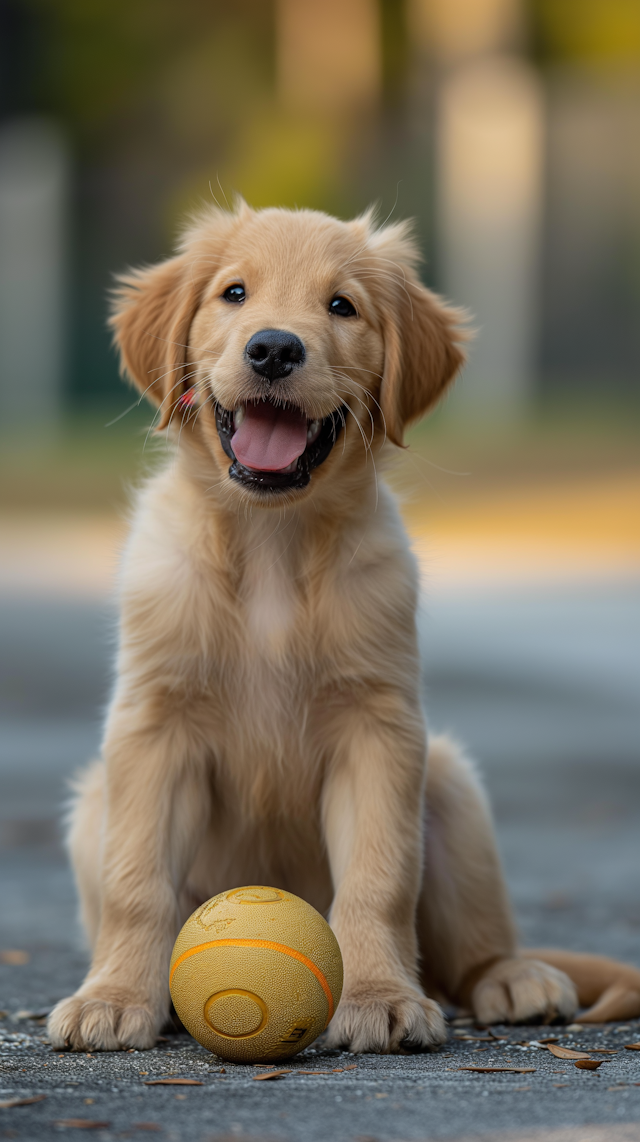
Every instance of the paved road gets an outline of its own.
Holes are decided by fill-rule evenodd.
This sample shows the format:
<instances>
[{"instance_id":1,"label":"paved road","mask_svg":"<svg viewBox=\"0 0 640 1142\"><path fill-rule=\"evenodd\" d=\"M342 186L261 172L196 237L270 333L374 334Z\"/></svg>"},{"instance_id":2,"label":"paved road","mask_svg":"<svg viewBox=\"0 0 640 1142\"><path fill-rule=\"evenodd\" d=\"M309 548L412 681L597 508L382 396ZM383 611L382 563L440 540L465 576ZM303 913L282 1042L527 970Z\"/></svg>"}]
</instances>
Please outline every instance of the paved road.
<instances>
[{"instance_id":1,"label":"paved road","mask_svg":"<svg viewBox=\"0 0 640 1142\"><path fill-rule=\"evenodd\" d=\"M43 1029L34 1019L12 1018L19 1010L42 1011L79 981L85 963L74 923L74 895L55 824L66 778L98 745L100 710L108 695L113 616L102 603L6 598L0 604L0 947L29 953L27 964L0 963L0 1006L10 1014L0 1024L0 1100L45 1093L42 1102L0 1111L0 1128L22 1139L58 1136L56 1120L77 1118L108 1122L101 1135L109 1139L139 1123L156 1123L168 1138L192 1140L218 1136L297 1139L545 1138L566 1142L640 1142L640 1076L640 1055L619 1050L597 1073L580 1072L534 1047L522 1050L514 1041L535 1037L535 1029L508 1031L509 1043L475 1053L475 1040L454 1042L438 1054L411 1058L361 1058L356 1070L309 1078L293 1074L278 1082L256 1084L245 1067L217 1074L215 1061L185 1037L176 1037L143 1055L57 1058L42 1041ZM524 939L611 953L640 964L640 887L637 876L640 814L640 717L636 692L640 675L640 588L617 586L441 594L425 605L422 617L426 699L433 725L454 730L480 757L495 806L499 837ZM455 1070L459 1064L503 1061L506 1053L515 1065L536 1066L532 1074L485 1075ZM144 1070L150 1078L171 1071L203 1080L203 1087L143 1086ZM354 1059L312 1054L296 1067L340 1068ZM612 1029L599 1044L640 1039L640 1023L623 1033ZM585 1123L603 1124L601 1130L566 1132ZM598 1041L596 1030L580 1034L580 1043Z\"/></svg>"}]
</instances>

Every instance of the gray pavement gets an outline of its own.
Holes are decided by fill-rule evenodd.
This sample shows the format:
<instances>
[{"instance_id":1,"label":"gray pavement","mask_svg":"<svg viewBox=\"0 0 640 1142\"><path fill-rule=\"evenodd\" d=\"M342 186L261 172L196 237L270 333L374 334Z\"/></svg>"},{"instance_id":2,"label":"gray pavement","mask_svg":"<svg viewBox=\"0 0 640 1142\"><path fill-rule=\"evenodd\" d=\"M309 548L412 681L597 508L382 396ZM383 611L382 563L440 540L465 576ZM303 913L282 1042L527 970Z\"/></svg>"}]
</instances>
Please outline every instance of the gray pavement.
<instances>
[{"instance_id":1,"label":"gray pavement","mask_svg":"<svg viewBox=\"0 0 640 1142\"><path fill-rule=\"evenodd\" d=\"M56 1125L69 1119L90 1121L97 1137L135 1136L147 1130L172 1139L234 1138L297 1139L556 1139L571 1142L640 1142L640 1054L620 1047L640 1037L640 1025L568 1033L560 1042L617 1048L597 1072L582 1071L530 1044L541 1029L507 1029L505 1044L453 1037L439 1053L414 1057L360 1058L323 1054L321 1046L292 1063L293 1073L280 1080L254 1083L254 1069L221 1065L185 1035L168 1037L153 1052L97 1057L54 1054L45 1042L43 1025L34 1018L79 983L86 961L75 923L75 898L57 827L66 778L98 745L100 712L108 696L113 615L106 603L4 598L0 606L0 949L25 952L25 963L0 962L0 1096L0 1136L40 1139L91 1127ZM425 604L421 620L427 704L434 727L453 730L480 759L495 807L498 833L523 940L603 952L640 964L640 885L637 877L640 813L640 609L639 585L618 585L438 595ZM455 1068L481 1064L535 1067L533 1073L475 1073ZM202 1086L145 1086L168 1072L200 1081ZM45 1095L38 1103L2 1108L2 1101ZM313 1077L295 1072L315 1068L337 1072Z\"/></svg>"}]
</instances>

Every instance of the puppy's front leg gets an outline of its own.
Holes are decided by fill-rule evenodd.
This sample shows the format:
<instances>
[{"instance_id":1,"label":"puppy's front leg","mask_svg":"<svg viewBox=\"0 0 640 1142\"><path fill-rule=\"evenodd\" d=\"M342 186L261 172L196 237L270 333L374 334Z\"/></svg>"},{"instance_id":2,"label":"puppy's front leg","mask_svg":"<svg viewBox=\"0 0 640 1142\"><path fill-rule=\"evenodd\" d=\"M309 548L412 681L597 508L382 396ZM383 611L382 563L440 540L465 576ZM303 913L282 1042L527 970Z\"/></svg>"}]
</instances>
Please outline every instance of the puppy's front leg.
<instances>
[{"instance_id":1,"label":"puppy's front leg","mask_svg":"<svg viewBox=\"0 0 640 1142\"><path fill-rule=\"evenodd\" d=\"M425 1049L445 1040L445 1027L440 1007L422 994L417 979L417 950L415 918L422 866L422 806L426 743L422 713L396 694L377 694L368 709L351 709L339 717L334 740L334 760L324 789L324 826L335 892L330 920L344 956L345 980L342 999L329 1030L330 1043L357 1051L389 1052L400 1048Z\"/></svg>"},{"instance_id":2,"label":"puppy's front leg","mask_svg":"<svg viewBox=\"0 0 640 1142\"><path fill-rule=\"evenodd\" d=\"M90 971L76 995L57 1004L48 1021L52 1045L84 1049L112 1050L129 1047L150 1048L168 1012L168 964L178 925L177 893L187 874L208 817L209 803L201 741L197 741L187 718L166 720L160 703L140 702L136 709L123 705L112 714L105 744L106 794L101 882L101 920Z\"/></svg>"}]
</instances>

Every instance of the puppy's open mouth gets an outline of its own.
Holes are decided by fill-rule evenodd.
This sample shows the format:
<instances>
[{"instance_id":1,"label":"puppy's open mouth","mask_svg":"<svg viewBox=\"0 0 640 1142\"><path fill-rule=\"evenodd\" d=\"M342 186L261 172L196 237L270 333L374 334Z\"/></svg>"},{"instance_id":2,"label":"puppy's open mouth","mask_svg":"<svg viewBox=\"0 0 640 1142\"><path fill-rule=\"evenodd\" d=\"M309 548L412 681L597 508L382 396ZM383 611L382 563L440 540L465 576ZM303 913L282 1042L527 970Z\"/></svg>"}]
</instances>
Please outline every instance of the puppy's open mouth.
<instances>
[{"instance_id":1,"label":"puppy's open mouth","mask_svg":"<svg viewBox=\"0 0 640 1142\"><path fill-rule=\"evenodd\" d=\"M276 405L267 400L247 403L231 412L216 404L216 424L223 449L232 462L229 472L230 477L248 487L267 490L302 488L308 484L313 470L326 460L336 441L344 424L347 408L342 407L321 420L310 420L304 411L293 405Z\"/></svg>"}]
</instances>

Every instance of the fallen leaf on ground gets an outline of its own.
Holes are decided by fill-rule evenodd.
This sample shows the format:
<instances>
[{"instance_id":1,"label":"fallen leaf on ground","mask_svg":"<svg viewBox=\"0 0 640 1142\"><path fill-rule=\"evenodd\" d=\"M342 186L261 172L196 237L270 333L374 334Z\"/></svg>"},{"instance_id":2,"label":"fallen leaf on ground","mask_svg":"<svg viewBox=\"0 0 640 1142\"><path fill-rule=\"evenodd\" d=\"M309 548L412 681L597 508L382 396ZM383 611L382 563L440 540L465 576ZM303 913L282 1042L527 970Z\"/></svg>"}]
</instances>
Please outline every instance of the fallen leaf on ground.
<instances>
[{"instance_id":1,"label":"fallen leaf on ground","mask_svg":"<svg viewBox=\"0 0 640 1142\"><path fill-rule=\"evenodd\" d=\"M629 1044L624 1044L625 1049L632 1050L636 1050L640 1051L640 1042L637 1042Z\"/></svg>"},{"instance_id":2,"label":"fallen leaf on ground","mask_svg":"<svg viewBox=\"0 0 640 1142\"><path fill-rule=\"evenodd\" d=\"M536 1042L545 1045L545 1044L554 1043L558 1041L559 1036L550 1036L538 1039Z\"/></svg>"},{"instance_id":3,"label":"fallen leaf on ground","mask_svg":"<svg viewBox=\"0 0 640 1142\"><path fill-rule=\"evenodd\" d=\"M494 1037L485 1035L481 1036L474 1035L466 1032L461 1032L455 1031L454 1035L456 1039L465 1040L484 1042L492 1042Z\"/></svg>"},{"instance_id":4,"label":"fallen leaf on ground","mask_svg":"<svg viewBox=\"0 0 640 1142\"><path fill-rule=\"evenodd\" d=\"M590 1059L590 1054L583 1051L579 1051L551 1044L546 1045L546 1049L552 1053L555 1057L563 1059L580 1060L586 1060Z\"/></svg>"},{"instance_id":5,"label":"fallen leaf on ground","mask_svg":"<svg viewBox=\"0 0 640 1142\"><path fill-rule=\"evenodd\" d=\"M551 1085L555 1088L561 1088L569 1086L571 1084L565 1083L554 1083Z\"/></svg>"},{"instance_id":6,"label":"fallen leaf on ground","mask_svg":"<svg viewBox=\"0 0 640 1142\"><path fill-rule=\"evenodd\" d=\"M29 962L30 956L28 952L20 950L8 949L0 951L0 962L5 964L16 965L22 965Z\"/></svg>"},{"instance_id":7,"label":"fallen leaf on ground","mask_svg":"<svg viewBox=\"0 0 640 1142\"><path fill-rule=\"evenodd\" d=\"M519 1091L527 1091L531 1090L531 1086L529 1085L524 1085L522 1086L513 1086L509 1088L510 1090Z\"/></svg>"},{"instance_id":8,"label":"fallen leaf on ground","mask_svg":"<svg viewBox=\"0 0 640 1142\"><path fill-rule=\"evenodd\" d=\"M0 1101L0 1108L7 1109L15 1107L28 1105L39 1102L45 1099L47 1096L43 1094L24 1098L14 1098Z\"/></svg>"},{"instance_id":9,"label":"fallen leaf on ground","mask_svg":"<svg viewBox=\"0 0 640 1142\"><path fill-rule=\"evenodd\" d=\"M532 1073L537 1069L532 1067L527 1068L496 1066L479 1066L468 1066L458 1067L457 1070L466 1071L471 1071L485 1073L501 1072L516 1073L520 1074L525 1073Z\"/></svg>"},{"instance_id":10,"label":"fallen leaf on ground","mask_svg":"<svg viewBox=\"0 0 640 1142\"><path fill-rule=\"evenodd\" d=\"M621 1091L627 1089L627 1084L621 1084L607 1087L607 1091Z\"/></svg>"},{"instance_id":11,"label":"fallen leaf on ground","mask_svg":"<svg viewBox=\"0 0 640 1142\"><path fill-rule=\"evenodd\" d=\"M157 1123L149 1122L139 1122L133 1124L133 1129L144 1131L160 1131L164 1128Z\"/></svg>"},{"instance_id":12,"label":"fallen leaf on ground","mask_svg":"<svg viewBox=\"0 0 640 1142\"><path fill-rule=\"evenodd\" d=\"M110 1122L106 1121L71 1118L70 1119L56 1120L54 1125L68 1128L91 1129L106 1129L110 1126Z\"/></svg>"},{"instance_id":13,"label":"fallen leaf on ground","mask_svg":"<svg viewBox=\"0 0 640 1142\"><path fill-rule=\"evenodd\" d=\"M145 1081L144 1085L204 1085L200 1080L195 1080L187 1078L161 1078L163 1079L149 1080Z\"/></svg>"},{"instance_id":14,"label":"fallen leaf on ground","mask_svg":"<svg viewBox=\"0 0 640 1142\"><path fill-rule=\"evenodd\" d=\"M619 1053L617 1049L603 1048L594 1047L590 1048L590 1052L596 1054L612 1054Z\"/></svg>"},{"instance_id":15,"label":"fallen leaf on ground","mask_svg":"<svg viewBox=\"0 0 640 1142\"><path fill-rule=\"evenodd\" d=\"M605 1060L595 1060L587 1058L582 1058L575 1061L574 1066L580 1069L591 1070L597 1070L602 1065Z\"/></svg>"},{"instance_id":16,"label":"fallen leaf on ground","mask_svg":"<svg viewBox=\"0 0 640 1142\"><path fill-rule=\"evenodd\" d=\"M280 1079L286 1075L293 1073L292 1070L279 1070L277 1071L270 1071L253 1077L253 1081L270 1080Z\"/></svg>"}]
</instances>

